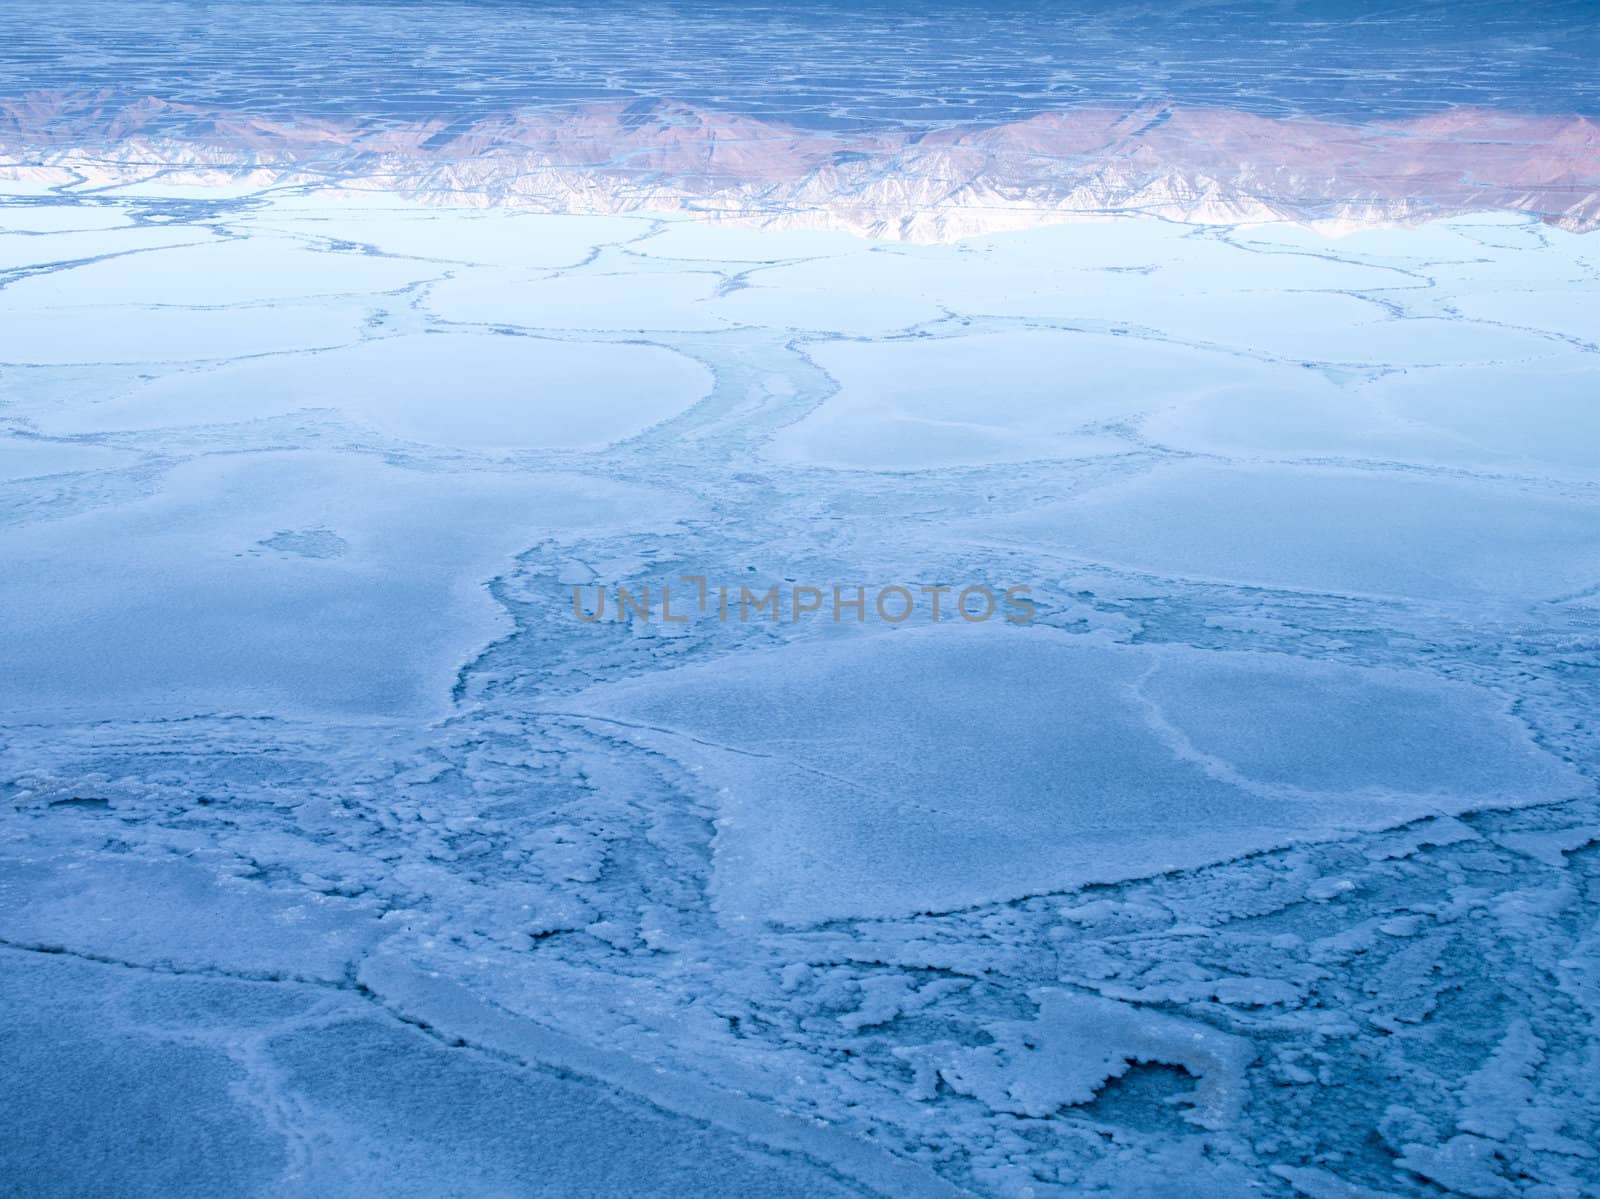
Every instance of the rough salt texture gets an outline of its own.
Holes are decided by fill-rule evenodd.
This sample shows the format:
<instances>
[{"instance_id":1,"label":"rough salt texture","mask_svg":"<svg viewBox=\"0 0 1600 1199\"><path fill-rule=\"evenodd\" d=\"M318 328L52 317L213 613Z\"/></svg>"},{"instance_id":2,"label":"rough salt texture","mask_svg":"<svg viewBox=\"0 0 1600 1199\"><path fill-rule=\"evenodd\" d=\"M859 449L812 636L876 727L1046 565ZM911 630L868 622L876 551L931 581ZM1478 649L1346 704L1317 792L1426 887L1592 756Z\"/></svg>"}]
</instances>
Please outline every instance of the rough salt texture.
<instances>
[{"instance_id":1,"label":"rough salt texture","mask_svg":"<svg viewBox=\"0 0 1600 1199\"><path fill-rule=\"evenodd\" d=\"M0 1064L8 1100L0 1179L24 1195L131 1194L650 1194L1575 1196L1596 1192L1599 851L1600 589L1594 242L1523 217L1483 217L1345 237L1128 219L917 248L645 218L564 218L146 190L9 197L0 207L0 457ZM686 573L737 586L1028 585L1038 609L1032 624L909 621L579 622L572 587L673 585ZM306 270L210 272L288 255ZM902 375L914 381L875 414L866 397Z\"/></svg>"}]
</instances>

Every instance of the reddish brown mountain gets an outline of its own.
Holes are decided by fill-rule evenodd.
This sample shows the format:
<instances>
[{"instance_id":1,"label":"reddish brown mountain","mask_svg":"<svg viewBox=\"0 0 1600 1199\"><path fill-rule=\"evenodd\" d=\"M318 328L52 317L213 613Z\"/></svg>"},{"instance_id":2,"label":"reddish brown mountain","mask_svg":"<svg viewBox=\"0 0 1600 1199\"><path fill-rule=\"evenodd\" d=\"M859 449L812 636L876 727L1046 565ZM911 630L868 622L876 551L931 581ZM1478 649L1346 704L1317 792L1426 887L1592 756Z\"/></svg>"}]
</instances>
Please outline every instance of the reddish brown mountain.
<instances>
[{"instance_id":1,"label":"reddish brown mountain","mask_svg":"<svg viewBox=\"0 0 1600 1199\"><path fill-rule=\"evenodd\" d=\"M319 185L354 191L380 190L445 204L517 204L555 211L688 210L716 219L767 225L844 227L875 235L929 240L1127 210L1200 221L1411 222L1466 212L1514 210L1577 231L1600 224L1600 128L1588 120L1460 109L1413 121L1351 125L1265 118L1237 111L1148 106L1130 112L1079 107L997 127L953 127L918 137L900 133L829 135L671 103L598 105L578 110L520 112L463 125L438 120L372 127L319 120L274 121L148 99L124 104L105 94L38 93L0 104L0 178L108 185L156 178L182 184Z\"/></svg>"}]
</instances>

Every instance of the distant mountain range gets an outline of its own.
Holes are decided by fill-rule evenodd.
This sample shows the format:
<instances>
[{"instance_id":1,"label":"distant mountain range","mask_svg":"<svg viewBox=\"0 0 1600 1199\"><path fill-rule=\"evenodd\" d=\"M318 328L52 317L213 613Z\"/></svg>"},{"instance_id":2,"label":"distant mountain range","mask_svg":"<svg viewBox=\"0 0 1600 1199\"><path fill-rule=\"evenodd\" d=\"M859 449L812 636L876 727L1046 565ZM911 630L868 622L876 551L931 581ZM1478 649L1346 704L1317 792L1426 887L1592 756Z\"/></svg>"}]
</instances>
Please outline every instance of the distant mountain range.
<instances>
[{"instance_id":1,"label":"distant mountain range","mask_svg":"<svg viewBox=\"0 0 1600 1199\"><path fill-rule=\"evenodd\" d=\"M682 211L723 222L787 228L841 228L877 237L930 241L1108 214L1139 212L1189 221L1226 224L1284 220L1336 227L1410 223L1469 212L1518 211L1571 231L1600 226L1600 124L1584 118L1519 115L1472 107L1414 120L1351 125L1152 104L1129 110L1080 107L995 126L952 127L920 135L900 132L827 134L669 102L608 103L561 111L536 110L466 123L375 124L277 120L148 99L130 102L105 93L40 93L0 102L0 178L90 187L154 180L187 185L317 186L357 192L379 191L446 205L515 205L560 212Z\"/></svg>"}]
</instances>

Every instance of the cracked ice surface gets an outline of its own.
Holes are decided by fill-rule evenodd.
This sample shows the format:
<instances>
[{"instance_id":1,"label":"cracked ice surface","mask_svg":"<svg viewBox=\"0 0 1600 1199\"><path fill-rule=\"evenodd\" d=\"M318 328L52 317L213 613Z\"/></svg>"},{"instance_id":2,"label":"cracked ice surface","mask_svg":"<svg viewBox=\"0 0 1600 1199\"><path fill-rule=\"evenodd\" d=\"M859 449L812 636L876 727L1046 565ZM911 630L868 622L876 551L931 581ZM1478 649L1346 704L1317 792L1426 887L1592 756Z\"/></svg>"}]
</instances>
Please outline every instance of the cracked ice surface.
<instances>
[{"instance_id":1,"label":"cracked ice surface","mask_svg":"<svg viewBox=\"0 0 1600 1199\"><path fill-rule=\"evenodd\" d=\"M709 227L676 219L457 212L281 195L169 196L150 183L130 193L15 195L0 208L0 427L0 1052L11 1101L0 1173L26 1194L82 1194L114 1168L128 1193L1276 1195L1582 1195L1595 1191L1600 749L1600 442L1595 435L1600 252L1593 240L1506 215L1325 238L1296 227L1195 226L1135 218L920 246ZM681 573L752 586L1029 584L1034 623L577 622L572 586L672 583Z\"/></svg>"}]
</instances>

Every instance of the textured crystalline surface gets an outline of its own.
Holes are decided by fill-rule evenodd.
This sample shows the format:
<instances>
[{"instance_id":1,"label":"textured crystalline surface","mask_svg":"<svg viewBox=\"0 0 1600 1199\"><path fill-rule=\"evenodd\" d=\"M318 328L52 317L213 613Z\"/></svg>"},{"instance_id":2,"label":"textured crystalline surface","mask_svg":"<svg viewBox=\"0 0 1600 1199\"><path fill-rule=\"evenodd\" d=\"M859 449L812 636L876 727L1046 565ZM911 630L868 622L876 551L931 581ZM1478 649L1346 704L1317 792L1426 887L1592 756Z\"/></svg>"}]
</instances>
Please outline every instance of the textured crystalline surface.
<instances>
[{"instance_id":1,"label":"textured crystalline surface","mask_svg":"<svg viewBox=\"0 0 1600 1199\"><path fill-rule=\"evenodd\" d=\"M791 6L19 0L0 15L0 1192L31 1196L674 1195L1501 1197L1600 1193L1600 931L1600 257L1593 13L1589 4ZM992 588L993 617L964 619L959 597ZM619 620L618 585L649 615Z\"/></svg>"}]
</instances>

